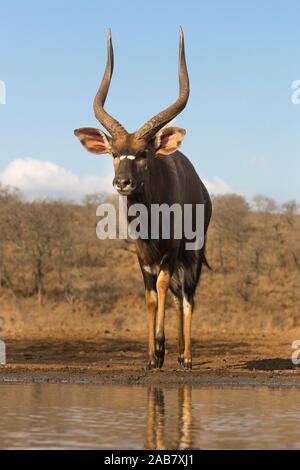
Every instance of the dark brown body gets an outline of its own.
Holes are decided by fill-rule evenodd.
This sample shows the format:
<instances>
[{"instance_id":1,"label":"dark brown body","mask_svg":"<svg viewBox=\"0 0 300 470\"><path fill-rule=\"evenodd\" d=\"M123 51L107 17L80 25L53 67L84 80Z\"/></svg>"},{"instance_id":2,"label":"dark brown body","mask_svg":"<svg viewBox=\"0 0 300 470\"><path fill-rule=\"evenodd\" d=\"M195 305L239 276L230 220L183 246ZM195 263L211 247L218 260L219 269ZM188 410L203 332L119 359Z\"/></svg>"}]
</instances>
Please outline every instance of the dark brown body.
<instances>
[{"instance_id":1,"label":"dark brown body","mask_svg":"<svg viewBox=\"0 0 300 470\"><path fill-rule=\"evenodd\" d=\"M182 207L186 204L205 204L205 234L207 230L211 215L211 203L209 195L206 188L196 172L192 164L185 155L178 151L173 154L162 156L157 156L149 162L147 174L147 179L141 189L128 198L129 205L136 203L143 203L148 209L150 215L151 204L166 204L171 207L174 203L180 204ZM167 255L171 251L176 252L176 264L184 264L189 256L194 257L194 252L186 251L184 247L187 241L184 237L180 240L162 240L137 240L137 252L140 260L146 265L156 264L161 262L162 257ZM149 229L151 226L151 221L149 218Z\"/></svg>"},{"instance_id":2,"label":"dark brown body","mask_svg":"<svg viewBox=\"0 0 300 470\"><path fill-rule=\"evenodd\" d=\"M190 342L191 318L194 302L195 291L200 277L203 262L206 263L204 251L205 245L199 250L185 250L187 240L183 237L180 241L172 237L168 240L153 240L149 239L136 241L136 249L144 280L146 292L146 300L149 316L149 367L161 367L164 360L164 306L167 287L171 290L177 314L178 330L178 342L179 362L184 362L187 368L191 368L191 349ZM135 203L143 203L150 210L151 204L160 204L165 203L171 206L176 202L183 208L184 204L204 204L204 234L207 230L212 212L210 197L204 185L197 174L192 164L182 153L178 151L174 154L163 156L157 156L150 161L147 173L149 180L142 186L141 190L128 197L128 205ZM151 221L149 216L148 226L151 227Z\"/></svg>"}]
</instances>

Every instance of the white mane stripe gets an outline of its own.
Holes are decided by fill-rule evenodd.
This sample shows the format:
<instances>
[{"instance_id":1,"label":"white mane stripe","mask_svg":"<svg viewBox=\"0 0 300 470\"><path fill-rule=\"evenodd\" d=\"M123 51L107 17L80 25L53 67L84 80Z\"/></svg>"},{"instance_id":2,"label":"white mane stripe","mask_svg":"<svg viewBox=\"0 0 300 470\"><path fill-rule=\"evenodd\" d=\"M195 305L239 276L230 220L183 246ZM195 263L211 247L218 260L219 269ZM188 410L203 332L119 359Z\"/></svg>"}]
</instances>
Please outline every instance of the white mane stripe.
<instances>
[{"instance_id":1,"label":"white mane stripe","mask_svg":"<svg viewBox=\"0 0 300 470\"><path fill-rule=\"evenodd\" d=\"M126 158L131 159L129 160L134 160L136 157L133 155L122 155L124 156L120 156L120 160L122 160Z\"/></svg>"}]
</instances>

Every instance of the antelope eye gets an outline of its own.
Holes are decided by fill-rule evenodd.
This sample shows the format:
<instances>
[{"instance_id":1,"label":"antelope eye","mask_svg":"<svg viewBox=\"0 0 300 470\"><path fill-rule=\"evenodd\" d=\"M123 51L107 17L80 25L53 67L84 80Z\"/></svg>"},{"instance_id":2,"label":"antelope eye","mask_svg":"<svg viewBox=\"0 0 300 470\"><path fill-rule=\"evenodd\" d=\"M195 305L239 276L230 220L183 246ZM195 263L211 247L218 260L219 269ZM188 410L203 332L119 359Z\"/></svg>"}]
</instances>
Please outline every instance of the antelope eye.
<instances>
[{"instance_id":1,"label":"antelope eye","mask_svg":"<svg viewBox=\"0 0 300 470\"><path fill-rule=\"evenodd\" d=\"M112 153L113 158L117 158L118 157L117 153L113 152Z\"/></svg>"}]
</instances>

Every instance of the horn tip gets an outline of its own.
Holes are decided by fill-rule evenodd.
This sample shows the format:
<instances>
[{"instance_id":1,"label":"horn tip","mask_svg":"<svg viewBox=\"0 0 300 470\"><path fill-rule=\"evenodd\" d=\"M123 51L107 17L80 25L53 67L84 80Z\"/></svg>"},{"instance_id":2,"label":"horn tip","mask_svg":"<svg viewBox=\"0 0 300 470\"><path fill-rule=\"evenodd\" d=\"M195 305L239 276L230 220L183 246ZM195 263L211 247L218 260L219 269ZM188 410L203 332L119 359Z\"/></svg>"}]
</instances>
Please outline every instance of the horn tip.
<instances>
[{"instance_id":1,"label":"horn tip","mask_svg":"<svg viewBox=\"0 0 300 470\"><path fill-rule=\"evenodd\" d=\"M111 28L109 28L108 34L108 38L110 41L111 37Z\"/></svg>"},{"instance_id":2,"label":"horn tip","mask_svg":"<svg viewBox=\"0 0 300 470\"><path fill-rule=\"evenodd\" d=\"M182 39L183 36L183 32L181 24L180 26L180 36Z\"/></svg>"}]
</instances>

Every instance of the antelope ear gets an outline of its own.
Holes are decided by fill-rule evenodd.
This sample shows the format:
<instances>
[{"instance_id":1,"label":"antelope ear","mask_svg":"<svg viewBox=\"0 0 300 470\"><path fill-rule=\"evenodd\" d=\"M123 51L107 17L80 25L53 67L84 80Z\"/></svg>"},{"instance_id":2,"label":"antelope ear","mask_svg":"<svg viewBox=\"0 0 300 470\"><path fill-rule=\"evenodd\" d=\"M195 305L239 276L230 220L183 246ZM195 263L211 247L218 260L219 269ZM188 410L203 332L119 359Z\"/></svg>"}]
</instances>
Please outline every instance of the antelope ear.
<instances>
[{"instance_id":1,"label":"antelope ear","mask_svg":"<svg viewBox=\"0 0 300 470\"><path fill-rule=\"evenodd\" d=\"M164 127L156 134L155 139L155 145L156 153L167 155L175 152L180 146L186 132L185 129L177 127Z\"/></svg>"},{"instance_id":2,"label":"antelope ear","mask_svg":"<svg viewBox=\"0 0 300 470\"><path fill-rule=\"evenodd\" d=\"M79 128L74 131L75 136L79 139L82 145L90 152L96 154L110 153L111 149L111 137L107 136L104 132L94 128Z\"/></svg>"}]
</instances>

